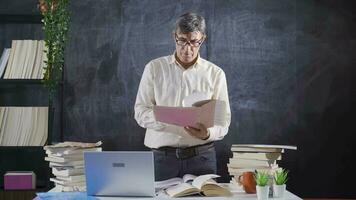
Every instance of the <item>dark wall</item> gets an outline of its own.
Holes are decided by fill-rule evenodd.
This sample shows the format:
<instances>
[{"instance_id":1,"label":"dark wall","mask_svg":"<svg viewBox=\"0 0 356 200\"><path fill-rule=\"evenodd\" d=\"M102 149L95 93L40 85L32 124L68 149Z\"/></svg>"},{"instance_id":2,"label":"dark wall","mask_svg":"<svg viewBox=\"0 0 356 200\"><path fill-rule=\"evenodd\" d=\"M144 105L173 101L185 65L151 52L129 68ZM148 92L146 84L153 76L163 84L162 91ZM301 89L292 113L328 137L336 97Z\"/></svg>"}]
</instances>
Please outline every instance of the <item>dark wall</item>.
<instances>
[{"instance_id":1,"label":"dark wall","mask_svg":"<svg viewBox=\"0 0 356 200\"><path fill-rule=\"evenodd\" d=\"M355 167L356 139L355 116L356 82L355 75L356 59L355 55L356 45L356 9L354 1L297 1L297 13L296 20L297 24L296 51L296 69L298 102L297 106L298 120L297 126L293 129L295 134L294 140L299 144L298 159L298 175L297 180L300 184L296 187L306 196L314 196L318 195L340 197L356 197L356 191L353 187L353 181L356 177L352 172ZM309 177L313 179L308 184L304 184Z\"/></svg>"},{"instance_id":2,"label":"dark wall","mask_svg":"<svg viewBox=\"0 0 356 200\"><path fill-rule=\"evenodd\" d=\"M201 48L201 56L220 66L226 72L232 113L232 121L228 135L217 143L219 166L220 181L229 181L226 164L231 155L230 148L232 143L261 143L298 145L298 151L286 151L280 165L292 171L287 189L302 197L356 197L353 181L356 177L353 167L356 140L353 114L355 110L355 73L356 27L355 8L350 1L269 0L265 1L210 0L186 1L148 0L126 1L108 0L104 1L71 1L72 20L69 41L66 53L65 81L64 86L64 140L72 140L94 142L102 139L105 150L143 150L144 130L137 125L133 117L134 112L133 108L139 83L145 64L152 59L174 53L174 43L171 33L175 19L180 15L188 11L196 11L207 19L208 38ZM57 134L54 139L60 140L61 136Z\"/></svg>"}]
</instances>

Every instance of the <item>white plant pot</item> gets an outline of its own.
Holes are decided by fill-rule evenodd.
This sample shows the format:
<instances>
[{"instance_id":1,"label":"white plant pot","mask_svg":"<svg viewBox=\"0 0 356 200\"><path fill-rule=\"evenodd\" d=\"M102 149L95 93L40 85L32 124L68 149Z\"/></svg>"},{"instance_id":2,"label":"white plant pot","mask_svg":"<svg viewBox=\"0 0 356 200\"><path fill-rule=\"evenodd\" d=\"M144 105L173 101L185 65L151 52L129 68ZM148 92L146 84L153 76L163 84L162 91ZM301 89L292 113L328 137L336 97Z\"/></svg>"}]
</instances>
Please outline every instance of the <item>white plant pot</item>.
<instances>
[{"instance_id":1,"label":"white plant pot","mask_svg":"<svg viewBox=\"0 0 356 200\"><path fill-rule=\"evenodd\" d=\"M257 198L259 200L267 200L269 195L269 188L268 184L267 186L258 186L257 184L256 188Z\"/></svg>"},{"instance_id":2,"label":"white plant pot","mask_svg":"<svg viewBox=\"0 0 356 200\"><path fill-rule=\"evenodd\" d=\"M286 190L286 184L280 185L273 184L273 197L278 198L283 198L284 196L284 194Z\"/></svg>"}]
</instances>

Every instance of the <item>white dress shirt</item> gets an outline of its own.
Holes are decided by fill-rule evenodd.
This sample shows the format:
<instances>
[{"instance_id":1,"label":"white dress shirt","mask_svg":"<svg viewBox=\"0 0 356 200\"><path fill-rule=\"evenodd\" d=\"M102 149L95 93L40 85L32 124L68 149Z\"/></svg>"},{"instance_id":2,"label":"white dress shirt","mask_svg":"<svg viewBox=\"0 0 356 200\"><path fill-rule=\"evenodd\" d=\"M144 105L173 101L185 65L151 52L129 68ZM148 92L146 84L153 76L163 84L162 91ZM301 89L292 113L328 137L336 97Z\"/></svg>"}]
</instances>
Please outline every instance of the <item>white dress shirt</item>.
<instances>
[{"instance_id":1,"label":"white dress shirt","mask_svg":"<svg viewBox=\"0 0 356 200\"><path fill-rule=\"evenodd\" d=\"M144 144L148 147L153 148L157 148L165 146L178 147L184 147L193 146L206 143L211 141L220 140L227 134L231 119L231 115L225 74L223 70L209 61L202 59L199 55L196 63L187 69L178 64L173 53L173 55L163 57L155 59L149 62L145 67L138 90L134 109L135 111L135 118L137 122L141 127L146 128L146 132ZM207 129L210 135L207 140L201 140L190 135L185 131L183 127L162 123L155 120L153 109L153 105L168 106L182 106L182 100L187 96L195 92L204 92L212 99L222 100L226 102L226 127L216 126Z\"/></svg>"}]
</instances>

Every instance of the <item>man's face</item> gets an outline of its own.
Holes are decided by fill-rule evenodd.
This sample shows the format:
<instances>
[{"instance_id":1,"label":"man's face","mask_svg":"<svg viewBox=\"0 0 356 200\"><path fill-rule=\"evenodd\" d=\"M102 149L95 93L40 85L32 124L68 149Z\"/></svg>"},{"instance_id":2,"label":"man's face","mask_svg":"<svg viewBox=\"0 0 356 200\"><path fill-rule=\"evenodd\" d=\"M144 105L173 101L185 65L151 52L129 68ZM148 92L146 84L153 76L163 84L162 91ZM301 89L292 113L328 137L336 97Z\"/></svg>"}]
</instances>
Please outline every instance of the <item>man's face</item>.
<instances>
[{"instance_id":1,"label":"man's face","mask_svg":"<svg viewBox=\"0 0 356 200\"><path fill-rule=\"evenodd\" d=\"M175 37L176 45L176 50L177 56L182 63L186 64L191 63L197 57L199 50L200 47L205 38L203 34L199 32L192 32L185 34L178 32L177 32L174 37Z\"/></svg>"}]
</instances>

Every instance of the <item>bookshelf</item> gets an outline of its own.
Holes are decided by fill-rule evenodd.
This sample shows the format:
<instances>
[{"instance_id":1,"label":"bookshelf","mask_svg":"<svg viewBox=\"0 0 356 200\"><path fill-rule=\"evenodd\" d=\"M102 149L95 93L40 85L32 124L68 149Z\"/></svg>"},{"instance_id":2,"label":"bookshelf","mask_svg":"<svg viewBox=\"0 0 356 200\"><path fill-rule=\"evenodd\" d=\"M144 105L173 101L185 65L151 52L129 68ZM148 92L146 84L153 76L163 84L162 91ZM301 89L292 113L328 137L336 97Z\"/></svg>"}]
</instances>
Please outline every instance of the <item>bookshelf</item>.
<instances>
[{"instance_id":1,"label":"bookshelf","mask_svg":"<svg viewBox=\"0 0 356 200\"><path fill-rule=\"evenodd\" d=\"M36 24L40 24L41 22L41 15L14 15L4 14L0 14L0 24Z\"/></svg>"},{"instance_id":2,"label":"bookshelf","mask_svg":"<svg viewBox=\"0 0 356 200\"><path fill-rule=\"evenodd\" d=\"M32 199L37 191L48 191L53 186L49 180L51 174L48 162L44 161L45 153L42 146L0 146L0 199ZM23 107L34 106L48 106L48 131L47 144L52 144L52 135L55 107L49 97L49 93L40 80L36 79L0 79L0 106L19 106ZM2 52L3 48L11 46L11 40L34 39L43 39L41 20L41 16L39 14L21 15L16 15L0 14L0 32L3 28L4 35L0 37L0 41L4 41L0 45L0 51ZM3 176L6 171L34 171L36 175L36 190L25 190L3 191ZM11 33L13 28L14 35Z\"/></svg>"}]
</instances>

